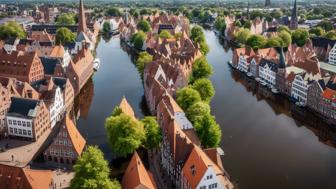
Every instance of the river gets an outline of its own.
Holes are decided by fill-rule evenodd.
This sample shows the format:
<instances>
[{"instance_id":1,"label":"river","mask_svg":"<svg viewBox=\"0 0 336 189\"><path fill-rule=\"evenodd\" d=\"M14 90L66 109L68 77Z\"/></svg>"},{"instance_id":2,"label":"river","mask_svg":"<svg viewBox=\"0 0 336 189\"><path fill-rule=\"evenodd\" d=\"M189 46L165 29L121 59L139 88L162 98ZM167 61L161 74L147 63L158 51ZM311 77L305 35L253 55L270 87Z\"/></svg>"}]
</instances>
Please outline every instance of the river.
<instances>
[{"instance_id":1,"label":"river","mask_svg":"<svg viewBox=\"0 0 336 189\"><path fill-rule=\"evenodd\" d=\"M336 150L333 145L336 141L336 132L334 128L323 123L311 113L296 108L285 99L274 95L239 73L231 70L226 61L231 59L232 51L222 45L212 31L205 30L206 39L210 47L210 51L207 58L214 69L214 73L211 79L215 88L216 93L211 103L212 111L222 128L222 140L221 147L225 150L224 165L234 182L238 182L239 189L282 189L287 188L304 189L316 188L331 189L336 189ZM143 85L139 75L129 55L122 49L118 38L114 38L108 41L101 39L96 50L97 57L101 59L101 67L84 89L80 97L75 100L80 112L80 117L78 121L78 126L81 132L86 139L88 144L97 145L104 151L105 157L110 159L114 156L108 145L104 122L106 117L110 115L114 107L118 104L124 95L134 109L137 117L144 117Z\"/></svg>"}]
</instances>

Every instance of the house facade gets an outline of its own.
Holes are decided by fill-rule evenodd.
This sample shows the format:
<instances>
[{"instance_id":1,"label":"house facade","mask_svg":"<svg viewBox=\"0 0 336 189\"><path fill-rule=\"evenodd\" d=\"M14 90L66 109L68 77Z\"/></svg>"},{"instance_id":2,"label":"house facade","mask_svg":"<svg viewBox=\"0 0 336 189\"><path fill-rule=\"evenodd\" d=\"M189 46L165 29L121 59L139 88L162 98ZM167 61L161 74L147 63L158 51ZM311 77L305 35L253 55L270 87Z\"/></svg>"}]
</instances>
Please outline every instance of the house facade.
<instances>
[{"instance_id":1,"label":"house facade","mask_svg":"<svg viewBox=\"0 0 336 189\"><path fill-rule=\"evenodd\" d=\"M36 141L50 128L50 119L49 112L46 106L43 101L28 99L12 97L11 101L11 105L7 113L6 119L7 123L8 135L12 137L20 138L29 140Z\"/></svg>"},{"instance_id":2,"label":"house facade","mask_svg":"<svg viewBox=\"0 0 336 189\"><path fill-rule=\"evenodd\" d=\"M276 85L276 77L278 70L278 64L274 61L269 60L265 59L262 59L260 64L259 67L259 77L264 80L268 83L274 86Z\"/></svg>"},{"instance_id":3,"label":"house facade","mask_svg":"<svg viewBox=\"0 0 336 189\"><path fill-rule=\"evenodd\" d=\"M44 158L46 161L54 163L60 165L66 165L71 166L75 163L77 159L82 153L84 149L86 142L85 140L77 129L75 124L67 115L59 125L58 124L59 130L57 136L53 140L53 141L44 153Z\"/></svg>"},{"instance_id":4,"label":"house facade","mask_svg":"<svg viewBox=\"0 0 336 189\"><path fill-rule=\"evenodd\" d=\"M332 48L329 53L328 63L331 64L336 65L336 43Z\"/></svg>"}]
</instances>

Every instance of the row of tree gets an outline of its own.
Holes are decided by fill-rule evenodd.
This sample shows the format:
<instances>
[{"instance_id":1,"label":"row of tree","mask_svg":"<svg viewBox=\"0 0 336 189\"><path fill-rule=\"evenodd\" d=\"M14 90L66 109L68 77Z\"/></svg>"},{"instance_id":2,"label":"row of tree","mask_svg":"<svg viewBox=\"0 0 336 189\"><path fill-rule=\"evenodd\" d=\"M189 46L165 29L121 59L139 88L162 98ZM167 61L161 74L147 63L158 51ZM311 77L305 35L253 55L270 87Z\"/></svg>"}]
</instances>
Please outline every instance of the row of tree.
<instances>
[{"instance_id":1,"label":"row of tree","mask_svg":"<svg viewBox=\"0 0 336 189\"><path fill-rule=\"evenodd\" d=\"M148 116L139 121L136 119L123 113L119 107L116 107L113 112L111 116L106 119L105 123L105 127L107 131L108 139L110 145L112 150L117 154L121 156L125 156L132 153L136 150L141 147L151 150L159 146L162 140L161 130L157 122L155 117Z\"/></svg>"}]
</instances>

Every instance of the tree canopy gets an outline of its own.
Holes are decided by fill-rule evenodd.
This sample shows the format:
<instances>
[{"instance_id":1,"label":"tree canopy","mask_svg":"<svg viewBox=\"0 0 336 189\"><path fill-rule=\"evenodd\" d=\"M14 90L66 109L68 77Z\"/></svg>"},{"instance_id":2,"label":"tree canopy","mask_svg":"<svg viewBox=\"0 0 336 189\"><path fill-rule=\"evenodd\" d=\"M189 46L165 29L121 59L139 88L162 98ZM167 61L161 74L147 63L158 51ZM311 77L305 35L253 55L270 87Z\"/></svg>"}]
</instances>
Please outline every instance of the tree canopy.
<instances>
[{"instance_id":1,"label":"tree canopy","mask_svg":"<svg viewBox=\"0 0 336 189\"><path fill-rule=\"evenodd\" d=\"M210 114L210 108L209 104L205 102L200 101L196 103L195 103L188 108L186 112L187 118L194 124L197 118L201 117L207 114Z\"/></svg>"},{"instance_id":2,"label":"tree canopy","mask_svg":"<svg viewBox=\"0 0 336 189\"><path fill-rule=\"evenodd\" d=\"M292 39L291 34L285 31L281 31L280 33L279 31L278 37L281 38L282 43L282 47L288 47L291 43L292 45Z\"/></svg>"},{"instance_id":3,"label":"tree canopy","mask_svg":"<svg viewBox=\"0 0 336 189\"><path fill-rule=\"evenodd\" d=\"M194 104L201 101L201 98L199 92L189 87L184 87L186 88L179 89L177 92L177 96L176 100L178 104L179 104L182 109L186 111L190 107Z\"/></svg>"},{"instance_id":4,"label":"tree canopy","mask_svg":"<svg viewBox=\"0 0 336 189\"><path fill-rule=\"evenodd\" d=\"M144 118L141 121L144 127L146 139L144 146L148 149L153 149L159 147L160 144L162 140L162 135L160 127L156 119L156 117L148 116Z\"/></svg>"},{"instance_id":5,"label":"tree canopy","mask_svg":"<svg viewBox=\"0 0 336 189\"><path fill-rule=\"evenodd\" d=\"M197 118L194 124L194 127L203 147L206 148L210 148L217 147L219 144L221 140L221 131L220 126L216 123L215 119L212 115L208 114L206 114L202 116Z\"/></svg>"},{"instance_id":6,"label":"tree canopy","mask_svg":"<svg viewBox=\"0 0 336 189\"><path fill-rule=\"evenodd\" d=\"M9 21L4 24L0 26L0 39L6 39L10 37L20 38L20 39L25 37L26 35L25 31L24 30L17 22L13 21Z\"/></svg>"},{"instance_id":7,"label":"tree canopy","mask_svg":"<svg viewBox=\"0 0 336 189\"><path fill-rule=\"evenodd\" d=\"M113 7L110 8L106 10L106 15L111 16L117 17L122 15L122 13L119 8Z\"/></svg>"},{"instance_id":8,"label":"tree canopy","mask_svg":"<svg viewBox=\"0 0 336 189\"><path fill-rule=\"evenodd\" d=\"M207 62L207 60L203 55L203 57L196 59L193 65L191 81L192 82L198 79L204 78L208 78L213 72L211 65Z\"/></svg>"},{"instance_id":9,"label":"tree canopy","mask_svg":"<svg viewBox=\"0 0 336 189\"><path fill-rule=\"evenodd\" d=\"M98 147L89 146L85 152L79 157L75 165L73 166L75 174L74 178L71 180L71 184L70 188L75 189L119 189L121 188L120 184L115 180L111 181L109 178L110 170L107 162L104 158L103 154Z\"/></svg>"},{"instance_id":10,"label":"tree canopy","mask_svg":"<svg viewBox=\"0 0 336 189\"><path fill-rule=\"evenodd\" d=\"M208 102L209 103L215 94L215 90L210 80L206 78L200 78L202 79L198 79L192 84L192 88L198 91L201 97L202 101Z\"/></svg>"},{"instance_id":11,"label":"tree canopy","mask_svg":"<svg viewBox=\"0 0 336 189\"><path fill-rule=\"evenodd\" d=\"M151 30L151 26L149 22L146 20L143 19L139 21L137 25L137 27L138 29L143 31L145 32L149 32Z\"/></svg>"},{"instance_id":12,"label":"tree canopy","mask_svg":"<svg viewBox=\"0 0 336 189\"><path fill-rule=\"evenodd\" d=\"M138 50L142 50L143 46L144 43L147 37L145 33L144 32L140 30L140 31L134 34L133 35L131 39L131 41L136 49Z\"/></svg>"},{"instance_id":13,"label":"tree canopy","mask_svg":"<svg viewBox=\"0 0 336 189\"><path fill-rule=\"evenodd\" d=\"M122 156L125 156L132 153L141 146L141 145L145 138L145 134L143 126L140 122L127 115L123 113L122 113L118 116L112 116L107 118L105 122L105 129L106 127L109 142L113 151Z\"/></svg>"},{"instance_id":14,"label":"tree canopy","mask_svg":"<svg viewBox=\"0 0 336 189\"><path fill-rule=\"evenodd\" d=\"M209 47L207 43L206 42L204 33L202 27L198 25L197 25L193 27L191 31L191 35L190 37L194 43L199 44L200 46L200 50L204 56L205 55L209 52Z\"/></svg>"},{"instance_id":15,"label":"tree canopy","mask_svg":"<svg viewBox=\"0 0 336 189\"><path fill-rule=\"evenodd\" d=\"M336 40L336 30L333 30L328 32L323 36L326 38L332 40Z\"/></svg>"},{"instance_id":16,"label":"tree canopy","mask_svg":"<svg viewBox=\"0 0 336 189\"><path fill-rule=\"evenodd\" d=\"M173 34L172 36L171 33L167 30L161 30L160 34L159 35L160 38L164 39L168 39L173 38Z\"/></svg>"},{"instance_id":17,"label":"tree canopy","mask_svg":"<svg viewBox=\"0 0 336 189\"><path fill-rule=\"evenodd\" d=\"M103 32L105 33L109 33L111 30L111 26L110 22L106 22L108 21L104 22L103 27Z\"/></svg>"},{"instance_id":18,"label":"tree canopy","mask_svg":"<svg viewBox=\"0 0 336 189\"><path fill-rule=\"evenodd\" d=\"M303 29L298 29L293 32L292 33L292 41L298 45L298 46L302 46L308 41L309 37L309 32L307 30Z\"/></svg>"},{"instance_id":19,"label":"tree canopy","mask_svg":"<svg viewBox=\"0 0 336 189\"><path fill-rule=\"evenodd\" d=\"M246 44L247 40L250 36L251 35L249 29L244 28L240 28L238 32L235 33L234 38L236 42L242 44Z\"/></svg>"},{"instance_id":20,"label":"tree canopy","mask_svg":"<svg viewBox=\"0 0 336 189\"><path fill-rule=\"evenodd\" d=\"M246 44L246 45L254 49L260 49L264 47L266 43L266 41L265 37L264 37L261 35L252 35L247 39Z\"/></svg>"},{"instance_id":21,"label":"tree canopy","mask_svg":"<svg viewBox=\"0 0 336 189\"><path fill-rule=\"evenodd\" d=\"M323 36L325 33L324 29L321 27L314 27L316 28L311 28L309 31L310 35L314 37L315 36L320 37L318 36Z\"/></svg>"},{"instance_id":22,"label":"tree canopy","mask_svg":"<svg viewBox=\"0 0 336 189\"><path fill-rule=\"evenodd\" d=\"M224 17L217 17L215 21L215 26L216 30L217 30L223 35L225 34L225 30L227 26L226 25Z\"/></svg>"},{"instance_id":23,"label":"tree canopy","mask_svg":"<svg viewBox=\"0 0 336 189\"><path fill-rule=\"evenodd\" d=\"M141 52L139 55L138 59L136 61L136 66L142 78L143 78L144 71L145 65L153 61L153 56L146 52Z\"/></svg>"},{"instance_id":24,"label":"tree canopy","mask_svg":"<svg viewBox=\"0 0 336 189\"><path fill-rule=\"evenodd\" d=\"M319 27L323 28L326 32L330 31L334 29L333 24L328 20L326 19L317 24L317 27Z\"/></svg>"},{"instance_id":25,"label":"tree canopy","mask_svg":"<svg viewBox=\"0 0 336 189\"><path fill-rule=\"evenodd\" d=\"M74 42L76 38L75 34L71 32L68 28L63 27L59 28L56 32L56 44L63 44L67 42Z\"/></svg>"},{"instance_id":26,"label":"tree canopy","mask_svg":"<svg viewBox=\"0 0 336 189\"><path fill-rule=\"evenodd\" d=\"M76 23L76 15L72 13L64 13L60 15L56 18L56 24L61 25L75 25Z\"/></svg>"}]
</instances>

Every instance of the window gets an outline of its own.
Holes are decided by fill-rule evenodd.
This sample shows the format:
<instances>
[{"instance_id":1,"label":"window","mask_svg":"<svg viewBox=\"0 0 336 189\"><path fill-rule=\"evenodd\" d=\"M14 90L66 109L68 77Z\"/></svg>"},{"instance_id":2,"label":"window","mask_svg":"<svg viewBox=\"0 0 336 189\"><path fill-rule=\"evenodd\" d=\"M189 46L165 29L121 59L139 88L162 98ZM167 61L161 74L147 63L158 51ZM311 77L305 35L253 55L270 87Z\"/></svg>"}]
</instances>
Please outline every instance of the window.
<instances>
[{"instance_id":1,"label":"window","mask_svg":"<svg viewBox=\"0 0 336 189\"><path fill-rule=\"evenodd\" d=\"M21 126L21 121L18 121L18 126Z\"/></svg>"},{"instance_id":2,"label":"window","mask_svg":"<svg viewBox=\"0 0 336 189\"><path fill-rule=\"evenodd\" d=\"M27 122L27 127L31 127L31 126L30 122Z\"/></svg>"},{"instance_id":3,"label":"window","mask_svg":"<svg viewBox=\"0 0 336 189\"><path fill-rule=\"evenodd\" d=\"M193 165L190 167L192 175L195 176L196 172L196 169L194 165Z\"/></svg>"},{"instance_id":4,"label":"window","mask_svg":"<svg viewBox=\"0 0 336 189\"><path fill-rule=\"evenodd\" d=\"M27 131L25 130L23 130L23 135L27 135Z\"/></svg>"},{"instance_id":5,"label":"window","mask_svg":"<svg viewBox=\"0 0 336 189\"><path fill-rule=\"evenodd\" d=\"M207 178L207 180L212 179L212 175L208 175Z\"/></svg>"},{"instance_id":6,"label":"window","mask_svg":"<svg viewBox=\"0 0 336 189\"><path fill-rule=\"evenodd\" d=\"M28 136L31 136L32 135L30 130L29 132L28 130Z\"/></svg>"},{"instance_id":7,"label":"window","mask_svg":"<svg viewBox=\"0 0 336 189\"><path fill-rule=\"evenodd\" d=\"M13 133L13 128L10 128L10 133Z\"/></svg>"},{"instance_id":8,"label":"window","mask_svg":"<svg viewBox=\"0 0 336 189\"><path fill-rule=\"evenodd\" d=\"M22 135L22 129L20 129L18 130L20 135Z\"/></svg>"},{"instance_id":9,"label":"window","mask_svg":"<svg viewBox=\"0 0 336 189\"><path fill-rule=\"evenodd\" d=\"M14 128L14 133L17 134L17 128Z\"/></svg>"},{"instance_id":10,"label":"window","mask_svg":"<svg viewBox=\"0 0 336 189\"><path fill-rule=\"evenodd\" d=\"M17 125L16 120L13 120L13 125Z\"/></svg>"},{"instance_id":11,"label":"window","mask_svg":"<svg viewBox=\"0 0 336 189\"><path fill-rule=\"evenodd\" d=\"M201 186L200 189L206 189L206 186Z\"/></svg>"},{"instance_id":12,"label":"window","mask_svg":"<svg viewBox=\"0 0 336 189\"><path fill-rule=\"evenodd\" d=\"M8 120L9 124L12 124L12 120Z\"/></svg>"}]
</instances>

